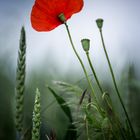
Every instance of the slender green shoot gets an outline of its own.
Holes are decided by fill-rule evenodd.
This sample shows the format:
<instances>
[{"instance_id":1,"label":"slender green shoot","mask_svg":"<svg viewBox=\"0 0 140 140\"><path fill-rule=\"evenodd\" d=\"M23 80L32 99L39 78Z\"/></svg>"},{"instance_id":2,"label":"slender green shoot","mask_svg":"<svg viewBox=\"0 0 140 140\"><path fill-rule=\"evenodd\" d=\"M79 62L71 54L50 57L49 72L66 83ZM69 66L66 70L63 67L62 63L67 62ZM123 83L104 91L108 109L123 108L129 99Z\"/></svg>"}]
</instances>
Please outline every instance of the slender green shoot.
<instances>
[{"instance_id":1,"label":"slender green shoot","mask_svg":"<svg viewBox=\"0 0 140 140\"><path fill-rule=\"evenodd\" d=\"M67 25L65 16L63 13L58 16L58 17L63 24L65 25L68 35L71 45L73 50L81 65L85 75L88 83L90 87L95 101L97 105L97 107L100 113L102 114L102 111L97 99L95 93L91 82L89 78L85 67L78 53L79 52L77 52L72 39L68 25Z\"/></svg>"},{"instance_id":2,"label":"slender green shoot","mask_svg":"<svg viewBox=\"0 0 140 140\"><path fill-rule=\"evenodd\" d=\"M103 90L99 81L96 73L91 61L89 54L90 44L90 40L88 39L82 39L81 42L84 52L85 51L89 64L95 79L97 84L99 88L101 93L103 94Z\"/></svg>"},{"instance_id":3,"label":"slender green shoot","mask_svg":"<svg viewBox=\"0 0 140 140\"><path fill-rule=\"evenodd\" d=\"M99 88L101 93L103 94L104 92L98 78L94 68L91 61L89 54L89 52L86 52L86 54L90 67L95 78L97 84Z\"/></svg>"},{"instance_id":4,"label":"slender green shoot","mask_svg":"<svg viewBox=\"0 0 140 140\"><path fill-rule=\"evenodd\" d=\"M115 89L121 104L123 109L128 122L131 130L132 132L133 138L136 139L135 133L133 129L132 125L127 112L124 104L119 91L116 81L112 66L107 52L103 36L102 29L103 23L103 19L97 19L96 22L99 29L100 34L102 43L103 49L105 53L105 54L109 67L113 82Z\"/></svg>"}]
</instances>

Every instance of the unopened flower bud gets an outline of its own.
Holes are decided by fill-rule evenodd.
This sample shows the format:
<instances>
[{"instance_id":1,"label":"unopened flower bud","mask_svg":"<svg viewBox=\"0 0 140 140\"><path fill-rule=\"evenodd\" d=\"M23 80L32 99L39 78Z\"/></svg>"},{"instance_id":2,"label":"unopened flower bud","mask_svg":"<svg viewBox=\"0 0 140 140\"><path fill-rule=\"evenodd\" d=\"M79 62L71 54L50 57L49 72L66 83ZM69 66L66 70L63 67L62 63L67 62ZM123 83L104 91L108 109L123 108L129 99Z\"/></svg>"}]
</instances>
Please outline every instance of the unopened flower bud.
<instances>
[{"instance_id":1,"label":"unopened flower bud","mask_svg":"<svg viewBox=\"0 0 140 140\"><path fill-rule=\"evenodd\" d=\"M82 39L81 41L83 49L84 49L84 51L88 52L90 47L90 40L88 39Z\"/></svg>"},{"instance_id":2,"label":"unopened flower bud","mask_svg":"<svg viewBox=\"0 0 140 140\"><path fill-rule=\"evenodd\" d=\"M103 25L103 22L104 20L100 18L101 19L97 19L96 22L99 29L102 29Z\"/></svg>"}]
</instances>

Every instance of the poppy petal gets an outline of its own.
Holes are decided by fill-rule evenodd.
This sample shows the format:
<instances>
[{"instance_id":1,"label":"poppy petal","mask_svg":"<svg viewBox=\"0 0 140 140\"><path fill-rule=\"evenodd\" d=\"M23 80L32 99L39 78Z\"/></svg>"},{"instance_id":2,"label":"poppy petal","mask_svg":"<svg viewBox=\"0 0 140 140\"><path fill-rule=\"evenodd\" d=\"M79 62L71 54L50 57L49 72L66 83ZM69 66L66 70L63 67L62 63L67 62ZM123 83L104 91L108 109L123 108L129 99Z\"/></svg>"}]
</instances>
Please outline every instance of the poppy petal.
<instances>
[{"instance_id":1,"label":"poppy petal","mask_svg":"<svg viewBox=\"0 0 140 140\"><path fill-rule=\"evenodd\" d=\"M80 12L79 11L82 9L83 5L83 0L36 0L34 5L32 9L31 16L31 23L33 28L38 31L48 31L52 30L61 24L62 24L58 18L58 17L62 12L65 16L67 21L74 13Z\"/></svg>"}]
</instances>

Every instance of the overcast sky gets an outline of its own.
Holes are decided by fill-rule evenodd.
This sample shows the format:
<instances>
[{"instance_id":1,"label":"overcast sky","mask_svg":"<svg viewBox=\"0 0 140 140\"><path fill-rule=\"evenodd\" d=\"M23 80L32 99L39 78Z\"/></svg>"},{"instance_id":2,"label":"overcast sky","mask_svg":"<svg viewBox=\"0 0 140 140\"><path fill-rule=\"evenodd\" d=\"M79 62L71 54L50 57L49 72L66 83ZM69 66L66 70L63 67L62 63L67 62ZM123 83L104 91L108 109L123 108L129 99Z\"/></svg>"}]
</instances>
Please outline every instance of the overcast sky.
<instances>
[{"instance_id":1,"label":"overcast sky","mask_svg":"<svg viewBox=\"0 0 140 140\"><path fill-rule=\"evenodd\" d=\"M89 38L91 41L91 56L94 60L95 66L100 67L106 62L104 56L101 46L100 38L98 30L94 21L98 18L104 18L104 26L103 31L107 49L111 59L115 66L118 67L123 66L124 62L129 61L134 62L139 61L140 43L140 25L139 27L140 19L140 0L85 0L84 8L80 13L76 14L68 21L73 39L76 45L76 48L82 57L85 61L85 55L82 49L80 41L83 38ZM70 45L66 32L65 27L62 25L52 31L48 32L37 32L32 29L30 22L30 14L31 10L34 0L1 0L0 3L0 59L3 59L3 61L10 62L11 66L16 66L17 53L19 41L20 30L22 25L24 25L26 30L27 38L27 61L29 69L36 68L39 64L43 64L49 59L58 64L58 67L63 67L63 69L68 70L71 66L80 67Z\"/></svg>"}]
</instances>

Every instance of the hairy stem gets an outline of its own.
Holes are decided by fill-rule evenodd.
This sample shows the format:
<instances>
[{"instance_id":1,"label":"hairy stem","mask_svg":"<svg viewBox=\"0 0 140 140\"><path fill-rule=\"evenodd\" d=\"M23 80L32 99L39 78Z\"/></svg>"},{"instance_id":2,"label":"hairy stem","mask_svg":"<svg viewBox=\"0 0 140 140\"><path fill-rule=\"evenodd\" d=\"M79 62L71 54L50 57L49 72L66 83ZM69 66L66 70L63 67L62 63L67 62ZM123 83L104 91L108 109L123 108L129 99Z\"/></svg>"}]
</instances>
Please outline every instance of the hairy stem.
<instances>
[{"instance_id":1,"label":"hairy stem","mask_svg":"<svg viewBox=\"0 0 140 140\"><path fill-rule=\"evenodd\" d=\"M106 50L106 49L103 36L102 31L102 29L99 29L102 43L105 54L109 67L112 78L114 85L116 91L121 104L123 109L128 122L131 130L132 132L133 138L136 139L135 133L133 129L132 125L127 112L122 99L119 91L118 88L115 77L112 67L108 54Z\"/></svg>"},{"instance_id":2,"label":"hairy stem","mask_svg":"<svg viewBox=\"0 0 140 140\"><path fill-rule=\"evenodd\" d=\"M69 29L67 23L64 23L68 34L69 38L72 48L80 63L83 69L85 75L88 83L90 87L95 101L97 105L97 107L100 113L102 114L102 111L100 107L96 97L95 94L93 87L89 78L87 72L83 63L79 55L76 50L73 42L72 39Z\"/></svg>"},{"instance_id":3,"label":"hairy stem","mask_svg":"<svg viewBox=\"0 0 140 140\"><path fill-rule=\"evenodd\" d=\"M94 68L91 61L89 54L89 52L86 52L87 58L91 69L96 81L101 93L103 94L103 90L97 76Z\"/></svg>"}]
</instances>

